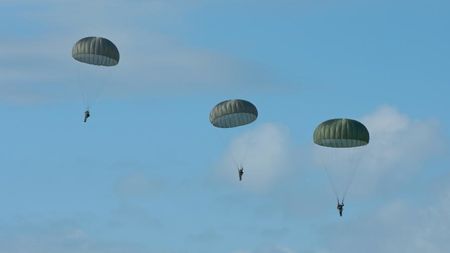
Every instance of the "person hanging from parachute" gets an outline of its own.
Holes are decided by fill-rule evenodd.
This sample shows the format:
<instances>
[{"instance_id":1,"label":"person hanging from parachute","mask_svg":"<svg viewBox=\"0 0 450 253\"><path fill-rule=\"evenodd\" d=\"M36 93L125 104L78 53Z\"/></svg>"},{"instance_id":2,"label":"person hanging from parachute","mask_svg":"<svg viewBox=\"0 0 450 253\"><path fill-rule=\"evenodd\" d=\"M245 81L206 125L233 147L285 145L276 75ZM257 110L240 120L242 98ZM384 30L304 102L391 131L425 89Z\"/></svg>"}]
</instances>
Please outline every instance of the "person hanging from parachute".
<instances>
[{"instance_id":1,"label":"person hanging from parachute","mask_svg":"<svg viewBox=\"0 0 450 253\"><path fill-rule=\"evenodd\" d=\"M84 122L86 123L88 118L90 117L90 113L89 109L85 111L84 114Z\"/></svg>"},{"instance_id":2,"label":"person hanging from parachute","mask_svg":"<svg viewBox=\"0 0 450 253\"><path fill-rule=\"evenodd\" d=\"M233 99L224 101L216 105L210 112L209 119L212 125L218 128L233 128L249 124L255 121L258 116L258 112L256 107L250 102L245 100L239 99ZM239 180L241 181L244 173L243 166L239 164L238 169Z\"/></svg>"},{"instance_id":3,"label":"person hanging from parachute","mask_svg":"<svg viewBox=\"0 0 450 253\"><path fill-rule=\"evenodd\" d=\"M333 158L328 165L322 164L325 170L329 179L332 188L337 198L337 208L341 217L343 215L344 203L345 198L355 175L357 164L356 164L355 156L360 156L356 158L361 158L362 147L367 145L370 139L369 132L365 126L356 120L342 118L340 119L332 119L323 122L316 127L313 137L313 142L318 145L321 153L326 155L321 157L325 160L328 158ZM333 176L331 174L330 168L334 166L337 170ZM335 181L334 176L340 176L341 182ZM335 183L341 183L340 187Z\"/></svg>"},{"instance_id":4,"label":"person hanging from parachute","mask_svg":"<svg viewBox=\"0 0 450 253\"><path fill-rule=\"evenodd\" d=\"M343 213L344 201L343 199L340 203L338 198L337 200L337 208L341 217L342 217Z\"/></svg>"},{"instance_id":5,"label":"person hanging from parachute","mask_svg":"<svg viewBox=\"0 0 450 253\"><path fill-rule=\"evenodd\" d=\"M242 179L244 172L243 167L242 166L238 168L239 180L240 181L242 181Z\"/></svg>"},{"instance_id":6,"label":"person hanging from parachute","mask_svg":"<svg viewBox=\"0 0 450 253\"><path fill-rule=\"evenodd\" d=\"M118 64L120 59L120 55L117 47L109 40L105 38L99 37L85 37L76 42L72 49L72 56L76 61L90 65L107 67L114 66ZM89 90L93 87L90 87L83 91L85 97L85 101L87 108L91 105L93 97L88 96L93 95L88 93L95 93ZM90 112L88 108L84 113L84 122L87 122L87 120L90 116Z\"/></svg>"}]
</instances>

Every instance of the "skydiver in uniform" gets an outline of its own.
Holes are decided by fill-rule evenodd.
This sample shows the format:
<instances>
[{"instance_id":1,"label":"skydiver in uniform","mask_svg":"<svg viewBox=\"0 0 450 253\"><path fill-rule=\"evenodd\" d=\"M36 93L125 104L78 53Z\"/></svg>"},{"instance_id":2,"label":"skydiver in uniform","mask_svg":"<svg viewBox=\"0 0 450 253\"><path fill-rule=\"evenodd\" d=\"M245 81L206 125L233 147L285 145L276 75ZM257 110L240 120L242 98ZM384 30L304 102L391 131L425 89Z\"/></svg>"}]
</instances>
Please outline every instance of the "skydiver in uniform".
<instances>
[{"instance_id":1,"label":"skydiver in uniform","mask_svg":"<svg viewBox=\"0 0 450 253\"><path fill-rule=\"evenodd\" d=\"M244 173L243 168L244 167L239 167L241 168L238 168L239 177L239 181L242 181L242 177Z\"/></svg>"},{"instance_id":2,"label":"skydiver in uniform","mask_svg":"<svg viewBox=\"0 0 450 253\"><path fill-rule=\"evenodd\" d=\"M342 217L344 204L343 201L343 199L341 203L340 203L338 198L337 207L337 208L339 211L340 216Z\"/></svg>"},{"instance_id":3,"label":"skydiver in uniform","mask_svg":"<svg viewBox=\"0 0 450 253\"><path fill-rule=\"evenodd\" d=\"M87 122L87 120L90 116L90 114L89 110L86 110L84 113L84 122Z\"/></svg>"}]
</instances>

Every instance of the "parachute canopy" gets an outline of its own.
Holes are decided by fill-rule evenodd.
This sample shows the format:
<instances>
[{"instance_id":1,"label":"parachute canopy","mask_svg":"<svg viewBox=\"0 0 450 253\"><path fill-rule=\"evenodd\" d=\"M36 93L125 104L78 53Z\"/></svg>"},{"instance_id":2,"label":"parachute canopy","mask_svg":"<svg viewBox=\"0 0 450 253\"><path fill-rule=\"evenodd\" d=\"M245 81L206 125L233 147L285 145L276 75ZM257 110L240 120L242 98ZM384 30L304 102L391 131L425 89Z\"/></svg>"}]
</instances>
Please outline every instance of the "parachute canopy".
<instances>
[{"instance_id":1,"label":"parachute canopy","mask_svg":"<svg viewBox=\"0 0 450 253\"><path fill-rule=\"evenodd\" d=\"M366 127L361 123L355 120L349 119L332 119L321 123L320 125L316 127L313 137L314 143L321 146L336 148L346 148L363 146L369 144L369 133Z\"/></svg>"},{"instance_id":2,"label":"parachute canopy","mask_svg":"<svg viewBox=\"0 0 450 253\"><path fill-rule=\"evenodd\" d=\"M236 127L248 124L256 120L258 115L257 108L251 103L245 100L237 99L223 101L216 105L212 110L209 117L211 124L215 126L221 128L229 128Z\"/></svg>"},{"instance_id":3,"label":"parachute canopy","mask_svg":"<svg viewBox=\"0 0 450 253\"><path fill-rule=\"evenodd\" d=\"M72 50L72 57L76 60L88 64L103 66L113 66L118 64L120 57L119 52L116 46L109 40L105 38L99 37L87 37L82 39L75 43Z\"/></svg>"}]
</instances>

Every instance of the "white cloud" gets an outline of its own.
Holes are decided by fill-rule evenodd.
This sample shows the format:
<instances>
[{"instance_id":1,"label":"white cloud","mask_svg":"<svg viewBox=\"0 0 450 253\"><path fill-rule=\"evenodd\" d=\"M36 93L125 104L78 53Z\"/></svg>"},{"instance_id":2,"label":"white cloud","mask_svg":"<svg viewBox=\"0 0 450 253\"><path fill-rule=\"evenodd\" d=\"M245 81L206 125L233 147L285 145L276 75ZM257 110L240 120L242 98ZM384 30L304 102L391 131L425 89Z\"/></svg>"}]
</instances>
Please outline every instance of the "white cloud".
<instances>
[{"instance_id":1,"label":"white cloud","mask_svg":"<svg viewBox=\"0 0 450 253\"><path fill-rule=\"evenodd\" d=\"M375 189L380 190L385 189L389 190L391 186L409 179L420 169L425 162L432 158L443 154L446 144L445 136L441 131L438 121L431 119L412 119L408 116L401 113L396 109L390 106L382 106L369 115L362 117L361 121L368 129L370 133L370 143L366 146L359 149L355 149L354 154L350 151L333 149L329 152L339 153L336 159L332 160L333 165L330 170L333 178L340 177L335 181L344 185L350 180L352 171L350 166L356 166L356 171L355 180L351 187L355 188L351 193L362 194L372 193ZM317 160L330 160L330 154L314 147L313 152Z\"/></svg>"},{"instance_id":2,"label":"white cloud","mask_svg":"<svg viewBox=\"0 0 450 253\"><path fill-rule=\"evenodd\" d=\"M387 106L383 106L372 114L364 117L362 121L367 125L371 134L371 142L368 147L370 155L367 157L368 161L366 164L381 169L388 169L400 165L411 165L420 163L443 150L444 145L443 136L437 121L433 120L414 120L407 116L402 114L392 107Z\"/></svg>"},{"instance_id":3,"label":"white cloud","mask_svg":"<svg viewBox=\"0 0 450 253\"><path fill-rule=\"evenodd\" d=\"M365 187L369 185L378 185L388 183L386 180L392 180L396 182L402 181L411 178L419 169L423 168L423 164L430 159L443 154L446 144L446 138L441 129L438 121L431 119L413 119L390 106L382 106L373 113L362 118L362 122L367 126L371 136L371 141L367 147L367 151L363 156L361 163L361 172L358 176L362 177Z\"/></svg>"},{"instance_id":4,"label":"white cloud","mask_svg":"<svg viewBox=\"0 0 450 253\"><path fill-rule=\"evenodd\" d=\"M447 180L443 180L444 184L433 181L428 181L434 185L424 184L407 184L416 181L424 175L430 175L427 171L440 170L425 165L430 160L446 153L447 139L441 129L438 121L433 119L414 119L390 106L382 106L370 114L365 116L361 120L367 127L372 138L362 157L351 193L364 195L377 193L373 203L383 203L379 206L369 205L347 217L342 221L330 223L322 228L319 232L322 237L318 244L325 246L313 252L383 252L387 253L396 252L427 252L436 253L447 252L450 246L447 236L450 232L450 221L447 217L450 210L450 187ZM404 197L405 192L411 193Z\"/></svg>"},{"instance_id":5,"label":"white cloud","mask_svg":"<svg viewBox=\"0 0 450 253\"><path fill-rule=\"evenodd\" d=\"M292 157L292 147L288 130L284 127L271 123L267 123L251 131L245 132L232 140L230 145L223 157L219 170L221 177L226 178L228 181L237 183L237 167L240 162L244 167L244 178L242 184L246 187L253 190L263 190L279 180L283 174L287 173L293 162Z\"/></svg>"}]
</instances>

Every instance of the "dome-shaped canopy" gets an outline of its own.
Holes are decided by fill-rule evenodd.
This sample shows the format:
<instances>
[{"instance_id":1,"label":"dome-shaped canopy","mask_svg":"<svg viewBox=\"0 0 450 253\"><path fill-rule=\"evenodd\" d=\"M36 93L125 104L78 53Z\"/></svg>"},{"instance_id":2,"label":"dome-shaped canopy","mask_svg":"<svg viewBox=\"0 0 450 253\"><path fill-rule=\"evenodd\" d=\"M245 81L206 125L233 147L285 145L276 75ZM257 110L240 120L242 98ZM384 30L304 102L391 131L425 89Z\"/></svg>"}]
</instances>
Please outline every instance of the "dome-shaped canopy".
<instances>
[{"instance_id":1,"label":"dome-shaped canopy","mask_svg":"<svg viewBox=\"0 0 450 253\"><path fill-rule=\"evenodd\" d=\"M113 66L118 64L120 57L119 51L115 45L109 40L105 38L99 37L87 37L78 41L73 47L72 52L72 57L76 60L88 64L103 66Z\"/></svg>"},{"instance_id":2,"label":"dome-shaped canopy","mask_svg":"<svg viewBox=\"0 0 450 253\"><path fill-rule=\"evenodd\" d=\"M355 120L349 119L332 119L321 123L314 131L313 140L315 144L327 147L338 148L342 148L357 147L367 145L369 142L369 133L366 127L361 123Z\"/></svg>"},{"instance_id":3,"label":"dome-shaped canopy","mask_svg":"<svg viewBox=\"0 0 450 253\"><path fill-rule=\"evenodd\" d=\"M224 101L216 105L212 110L209 117L211 124L216 127L223 128L229 128L236 127L248 124L256 120L258 113L257 109L253 104L248 101L239 99L233 99Z\"/></svg>"}]
</instances>

